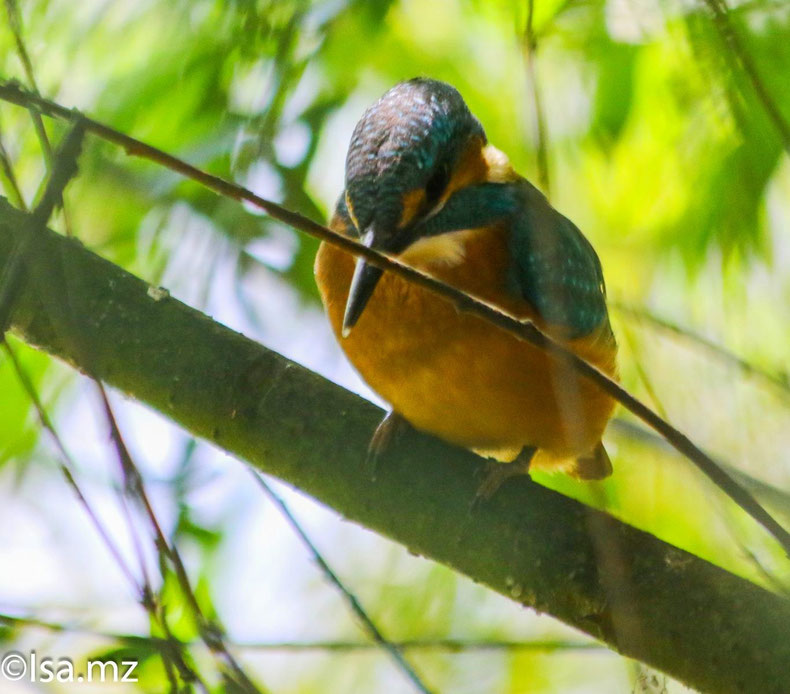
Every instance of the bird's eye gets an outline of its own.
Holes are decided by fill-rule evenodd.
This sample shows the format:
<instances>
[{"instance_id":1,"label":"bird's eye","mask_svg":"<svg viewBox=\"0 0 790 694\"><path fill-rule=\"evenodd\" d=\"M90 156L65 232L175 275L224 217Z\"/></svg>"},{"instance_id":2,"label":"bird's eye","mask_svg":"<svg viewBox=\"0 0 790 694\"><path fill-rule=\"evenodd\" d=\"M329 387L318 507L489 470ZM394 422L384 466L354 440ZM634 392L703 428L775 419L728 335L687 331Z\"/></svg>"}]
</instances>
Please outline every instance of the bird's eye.
<instances>
[{"instance_id":1,"label":"bird's eye","mask_svg":"<svg viewBox=\"0 0 790 694\"><path fill-rule=\"evenodd\" d=\"M450 172L448 164L441 164L435 171L425 186L426 202L431 206L438 201L448 184L450 177Z\"/></svg>"}]
</instances>

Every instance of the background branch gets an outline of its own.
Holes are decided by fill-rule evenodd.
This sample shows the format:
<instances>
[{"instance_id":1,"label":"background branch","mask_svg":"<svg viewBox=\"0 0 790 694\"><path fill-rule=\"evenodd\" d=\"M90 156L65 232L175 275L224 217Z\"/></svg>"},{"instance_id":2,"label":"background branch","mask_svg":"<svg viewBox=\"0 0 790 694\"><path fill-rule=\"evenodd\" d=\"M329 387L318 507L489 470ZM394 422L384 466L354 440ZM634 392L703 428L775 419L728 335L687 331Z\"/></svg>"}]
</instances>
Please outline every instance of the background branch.
<instances>
[{"instance_id":1,"label":"background branch","mask_svg":"<svg viewBox=\"0 0 790 694\"><path fill-rule=\"evenodd\" d=\"M527 16L525 28L521 41L522 54L525 62L526 76L530 102L533 112L533 141L536 147L537 161L537 171L539 186L547 198L551 199L551 185L548 158L548 136L542 94L538 81L537 64L538 37L534 29L534 0L527 0Z\"/></svg>"},{"instance_id":2,"label":"background branch","mask_svg":"<svg viewBox=\"0 0 790 694\"><path fill-rule=\"evenodd\" d=\"M785 397L790 397L790 381L787 374L776 369L768 370L751 362L701 334L664 318L643 307L630 305L615 301L610 301L608 306L637 321L642 322L702 348L713 356L738 369L745 375L755 378L779 391Z\"/></svg>"},{"instance_id":3,"label":"background branch","mask_svg":"<svg viewBox=\"0 0 790 694\"><path fill-rule=\"evenodd\" d=\"M733 25L730 11L725 0L703 0L712 13L714 23L724 43L731 51L733 56L747 78L763 108L778 132L786 152L790 153L790 127L760 75L756 65L750 54L746 49L738 32Z\"/></svg>"},{"instance_id":4,"label":"background branch","mask_svg":"<svg viewBox=\"0 0 790 694\"><path fill-rule=\"evenodd\" d=\"M312 556L315 562L327 580L338 590L366 633L370 636L374 644L382 648L392 659L396 665L421 693L427 694L431 691L412 665L404 657L400 647L393 644L391 640L387 638L362 606L359 600L343 583L332 569L283 501L272 489L258 472L251 470L257 483L267 497L275 506Z\"/></svg>"}]
</instances>

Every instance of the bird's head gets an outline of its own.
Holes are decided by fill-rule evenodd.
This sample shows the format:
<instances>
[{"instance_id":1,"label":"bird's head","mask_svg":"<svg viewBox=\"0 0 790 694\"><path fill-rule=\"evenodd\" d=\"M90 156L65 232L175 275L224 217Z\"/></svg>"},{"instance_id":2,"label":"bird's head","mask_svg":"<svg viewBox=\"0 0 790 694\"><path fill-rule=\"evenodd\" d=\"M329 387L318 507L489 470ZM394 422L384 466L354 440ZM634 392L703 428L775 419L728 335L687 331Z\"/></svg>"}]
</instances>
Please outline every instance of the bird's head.
<instances>
[{"instance_id":1,"label":"bird's head","mask_svg":"<svg viewBox=\"0 0 790 694\"><path fill-rule=\"evenodd\" d=\"M487 167L482 154L487 142L482 125L470 112L459 92L448 84L435 80L420 78L397 84L366 111L354 129L346 160L345 203L350 218L362 242L369 247L393 255L401 255L421 239L464 228L459 222L460 200L454 213L449 202L464 188L485 180ZM350 290L343 323L344 335L355 325L383 272L358 258Z\"/></svg>"}]
</instances>

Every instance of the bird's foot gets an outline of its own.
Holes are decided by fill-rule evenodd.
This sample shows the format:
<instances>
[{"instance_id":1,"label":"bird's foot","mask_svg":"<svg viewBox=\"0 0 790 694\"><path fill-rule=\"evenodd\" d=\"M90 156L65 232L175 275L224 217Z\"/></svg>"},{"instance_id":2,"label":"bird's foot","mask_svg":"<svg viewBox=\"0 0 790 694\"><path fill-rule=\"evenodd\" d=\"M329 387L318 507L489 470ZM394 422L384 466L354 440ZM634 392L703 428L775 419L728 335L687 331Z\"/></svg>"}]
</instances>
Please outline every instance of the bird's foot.
<instances>
[{"instance_id":1,"label":"bird's foot","mask_svg":"<svg viewBox=\"0 0 790 694\"><path fill-rule=\"evenodd\" d=\"M376 429L368 447L366 466L370 472L371 479L375 480L380 459L391 446L395 442L402 436L405 431L412 428L406 419L394 411L390 411L385 416Z\"/></svg>"},{"instance_id":2,"label":"bird's foot","mask_svg":"<svg viewBox=\"0 0 790 694\"><path fill-rule=\"evenodd\" d=\"M507 463L488 461L482 470L483 479L470 506L470 511L475 512L481 504L490 500L505 481L514 476L528 474L531 462L537 449L533 447L524 447L514 461Z\"/></svg>"}]
</instances>

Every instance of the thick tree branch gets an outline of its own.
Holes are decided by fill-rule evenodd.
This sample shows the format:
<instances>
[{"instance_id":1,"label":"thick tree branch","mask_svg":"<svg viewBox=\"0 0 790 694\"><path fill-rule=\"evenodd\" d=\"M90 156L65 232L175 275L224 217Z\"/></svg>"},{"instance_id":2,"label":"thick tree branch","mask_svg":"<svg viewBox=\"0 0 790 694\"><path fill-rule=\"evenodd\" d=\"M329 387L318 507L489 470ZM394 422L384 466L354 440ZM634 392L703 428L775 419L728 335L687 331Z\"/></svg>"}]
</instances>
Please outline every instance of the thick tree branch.
<instances>
[{"instance_id":1,"label":"thick tree branch","mask_svg":"<svg viewBox=\"0 0 790 694\"><path fill-rule=\"evenodd\" d=\"M91 253L77 243L48 232L38 235L26 261L26 282L12 317L13 330L29 342L80 367L80 353L61 329L63 299L70 303L69 315L80 316L80 342L91 344L92 371L110 384L157 409L189 431L301 489L353 520L401 543L414 552L446 564L525 605L549 613L629 655L707 692L786 692L786 674L790 656L790 602L683 551L525 479L512 481L472 517L468 509L478 483L474 476L481 463L474 455L418 434L410 434L387 458L375 483L365 468L365 450L381 412L373 405L217 323ZM27 217L0 200L0 265L6 262Z\"/></svg>"},{"instance_id":2,"label":"thick tree branch","mask_svg":"<svg viewBox=\"0 0 790 694\"><path fill-rule=\"evenodd\" d=\"M480 317L491 324L554 355L620 403L661 435L677 450L695 465L718 487L767 530L783 547L790 558L790 534L742 487L721 467L684 434L623 388L620 384L540 330L532 321L519 319L497 307L364 245L360 241L334 231L260 196L241 186L203 171L183 160L90 118L81 115L80 122L87 131L124 148L128 154L145 158L198 182L223 196L250 203L266 212L272 217L294 228L365 259L377 267L395 274L444 298L458 309ZM54 102L24 90L14 83L0 82L0 99L25 106L35 106L48 115L58 118L74 117L74 112Z\"/></svg>"}]
</instances>

